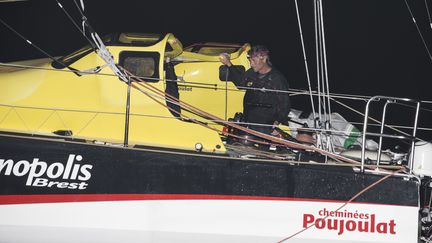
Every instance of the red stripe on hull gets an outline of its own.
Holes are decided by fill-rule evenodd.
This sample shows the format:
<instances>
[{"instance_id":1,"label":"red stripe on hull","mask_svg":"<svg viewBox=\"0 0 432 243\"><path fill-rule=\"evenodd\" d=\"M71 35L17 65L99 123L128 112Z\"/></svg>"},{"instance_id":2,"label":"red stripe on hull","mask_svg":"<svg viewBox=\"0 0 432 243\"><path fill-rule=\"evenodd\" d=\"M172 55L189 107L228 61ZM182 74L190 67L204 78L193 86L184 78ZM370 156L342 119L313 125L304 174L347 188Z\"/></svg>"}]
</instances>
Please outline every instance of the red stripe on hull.
<instances>
[{"instance_id":1,"label":"red stripe on hull","mask_svg":"<svg viewBox=\"0 0 432 243\"><path fill-rule=\"evenodd\" d=\"M144 200L267 200L290 201L305 201L328 202L340 202L342 201L330 200L311 199L299 198L277 197L255 196L223 195L210 195L188 194L72 194L74 195L66 194L59 194L53 195L43 194L41 195L0 195L0 205L11 204L21 204L44 203L78 202L87 202L110 201Z\"/></svg>"}]
</instances>

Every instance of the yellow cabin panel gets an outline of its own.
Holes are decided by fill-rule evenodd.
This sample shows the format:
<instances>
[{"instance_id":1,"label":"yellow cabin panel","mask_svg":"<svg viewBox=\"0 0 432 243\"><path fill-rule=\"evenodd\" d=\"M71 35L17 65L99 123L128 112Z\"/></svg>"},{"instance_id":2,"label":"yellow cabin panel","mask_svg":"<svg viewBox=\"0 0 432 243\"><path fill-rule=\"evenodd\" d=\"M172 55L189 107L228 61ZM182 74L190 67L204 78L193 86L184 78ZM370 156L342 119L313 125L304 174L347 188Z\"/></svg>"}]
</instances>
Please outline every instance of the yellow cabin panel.
<instances>
[{"instance_id":1,"label":"yellow cabin panel","mask_svg":"<svg viewBox=\"0 0 432 243\"><path fill-rule=\"evenodd\" d=\"M123 144L125 133L125 119L127 92L127 84L119 79L97 54L84 48L77 52L80 57L69 66L81 71L90 70L99 66L104 68L98 73L79 76L65 68L56 70L48 59L42 59L19 62L19 64L36 66L43 69L1 68L0 73L0 130L57 136L53 132L61 130L72 131L72 138ZM141 42L149 46L119 45L107 46L116 63L120 63L120 55L130 52L151 53L158 64L155 68L156 74L161 80L145 83L163 92L159 93L135 83L139 90L132 88L130 100L129 145L142 145L194 150L196 144L201 144L205 152L225 153L225 149L218 132L194 123L175 118L165 106L166 102L164 92L166 85L164 78L164 57L169 57L175 61L175 71L185 82L179 82L180 99L222 119L226 119L233 116L235 112L242 111L243 91L239 91L232 82L219 79L219 53L221 49L210 49L201 54L183 51L181 43L170 33L157 42L158 35L124 34L120 36L123 41ZM246 58L246 52L250 47L246 45L231 54L234 65L242 65L247 69L249 65ZM182 110L183 115L190 116L187 112Z\"/></svg>"}]
</instances>

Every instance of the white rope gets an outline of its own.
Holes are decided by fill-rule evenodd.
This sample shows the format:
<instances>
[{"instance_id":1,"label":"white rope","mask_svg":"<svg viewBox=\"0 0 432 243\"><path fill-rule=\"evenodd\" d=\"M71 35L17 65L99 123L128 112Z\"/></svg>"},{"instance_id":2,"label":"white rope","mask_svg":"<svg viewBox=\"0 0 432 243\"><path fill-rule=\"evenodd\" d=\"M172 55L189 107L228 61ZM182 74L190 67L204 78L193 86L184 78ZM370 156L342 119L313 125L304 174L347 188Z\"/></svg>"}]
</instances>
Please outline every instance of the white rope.
<instances>
[{"instance_id":1,"label":"white rope","mask_svg":"<svg viewBox=\"0 0 432 243\"><path fill-rule=\"evenodd\" d=\"M295 0L296 11L299 29L302 47L302 49L304 60L306 72L307 79L310 96L311 103L314 120L315 120L316 116L316 115L313 98L309 71L307 59L304 42L302 29L299 11L298 4L297 0Z\"/></svg>"},{"instance_id":2,"label":"white rope","mask_svg":"<svg viewBox=\"0 0 432 243\"><path fill-rule=\"evenodd\" d=\"M102 41L99 36L96 32L90 34L95 43L98 48L96 52L106 63L110 68L122 81L127 82L128 82L128 78L126 76L117 66L115 62L113 57Z\"/></svg>"}]
</instances>

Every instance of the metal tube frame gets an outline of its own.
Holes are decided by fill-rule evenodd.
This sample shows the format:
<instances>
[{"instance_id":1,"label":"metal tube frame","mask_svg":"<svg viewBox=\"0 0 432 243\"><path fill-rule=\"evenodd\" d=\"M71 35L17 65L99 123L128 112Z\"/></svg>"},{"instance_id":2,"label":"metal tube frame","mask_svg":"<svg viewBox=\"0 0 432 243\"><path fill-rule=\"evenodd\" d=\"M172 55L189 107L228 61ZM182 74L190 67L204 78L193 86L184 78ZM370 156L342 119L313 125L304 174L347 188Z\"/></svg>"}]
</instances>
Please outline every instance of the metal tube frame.
<instances>
[{"instance_id":1,"label":"metal tube frame","mask_svg":"<svg viewBox=\"0 0 432 243\"><path fill-rule=\"evenodd\" d=\"M126 107L125 116L125 126L124 143L124 147L128 147L128 143L129 127L130 109L130 100L131 84L131 80L129 76L128 79L127 86L128 84L127 93Z\"/></svg>"},{"instance_id":2,"label":"metal tube frame","mask_svg":"<svg viewBox=\"0 0 432 243\"><path fill-rule=\"evenodd\" d=\"M411 139L411 154L408 166L410 171L412 170L414 153L415 147L415 139L418 122L418 118L420 107L420 101L415 100L406 98L402 98L385 96L373 96L367 101L363 126L362 139L361 167L361 171L364 171L365 156L366 144L366 134L370 135L373 133L367 133L369 110L370 104L374 101L387 100L387 101L383 109L383 114L382 119L381 130L380 134L376 134L380 137L380 139L377 165L378 167L381 155L382 147L382 137L392 137L404 139ZM383 134L385 124L384 123L388 104L394 103L396 104L399 102L407 102L416 103L416 111L414 120L413 133L411 137L387 135Z\"/></svg>"}]
</instances>

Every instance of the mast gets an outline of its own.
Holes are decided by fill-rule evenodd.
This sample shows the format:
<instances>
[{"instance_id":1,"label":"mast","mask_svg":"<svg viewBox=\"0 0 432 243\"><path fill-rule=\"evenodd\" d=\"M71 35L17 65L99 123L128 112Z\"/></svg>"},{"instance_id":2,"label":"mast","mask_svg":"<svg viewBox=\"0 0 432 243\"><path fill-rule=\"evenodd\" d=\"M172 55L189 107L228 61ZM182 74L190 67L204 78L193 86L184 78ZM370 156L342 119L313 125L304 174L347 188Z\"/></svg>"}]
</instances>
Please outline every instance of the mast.
<instances>
[{"instance_id":1,"label":"mast","mask_svg":"<svg viewBox=\"0 0 432 243\"><path fill-rule=\"evenodd\" d=\"M325 37L324 22L323 13L322 0L314 0L314 13L316 42L317 76L318 98L318 110L319 112L318 121L315 122L315 128L318 128L322 130L327 130L331 129L331 115L330 92L328 76L328 71L327 65ZM329 151L333 151L333 147L330 134L323 134L320 131L317 135L317 146L325 149ZM325 136L325 140L324 142L323 136Z\"/></svg>"}]
</instances>

